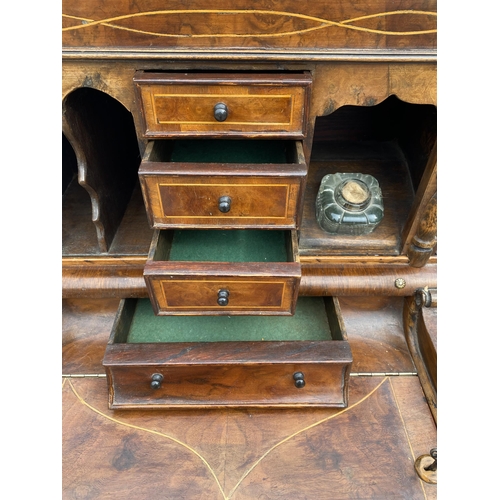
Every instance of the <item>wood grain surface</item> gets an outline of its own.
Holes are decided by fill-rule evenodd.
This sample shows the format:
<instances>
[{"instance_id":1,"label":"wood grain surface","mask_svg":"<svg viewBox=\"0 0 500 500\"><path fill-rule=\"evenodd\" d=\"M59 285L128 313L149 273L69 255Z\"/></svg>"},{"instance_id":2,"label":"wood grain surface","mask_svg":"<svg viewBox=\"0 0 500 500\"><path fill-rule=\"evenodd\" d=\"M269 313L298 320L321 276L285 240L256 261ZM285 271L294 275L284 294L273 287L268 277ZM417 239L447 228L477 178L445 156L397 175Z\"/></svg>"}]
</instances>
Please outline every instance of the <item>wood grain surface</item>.
<instances>
[{"instance_id":1,"label":"wood grain surface","mask_svg":"<svg viewBox=\"0 0 500 500\"><path fill-rule=\"evenodd\" d=\"M119 299L93 299L66 299L62 301L62 373L65 375L106 374L102 362L107 344L120 301Z\"/></svg>"},{"instance_id":2,"label":"wood grain surface","mask_svg":"<svg viewBox=\"0 0 500 500\"><path fill-rule=\"evenodd\" d=\"M436 443L436 431L417 378L411 377L365 377L352 379L351 404L346 410L263 410L135 411L112 411L108 409L105 379L65 379L62 386L63 414L63 499L132 498L139 500L208 498L213 499L337 499L389 499L436 500L436 486L423 483L416 474L413 464L418 455L427 454Z\"/></svg>"},{"instance_id":3,"label":"wood grain surface","mask_svg":"<svg viewBox=\"0 0 500 500\"><path fill-rule=\"evenodd\" d=\"M353 354L353 360L352 373L401 373L416 372L404 337L402 312L404 299L400 297L380 297L339 297L339 303L345 328Z\"/></svg>"},{"instance_id":4,"label":"wood grain surface","mask_svg":"<svg viewBox=\"0 0 500 500\"><path fill-rule=\"evenodd\" d=\"M400 298L366 297L349 297L340 299L343 323L353 354L353 376L350 381L349 407L345 409L245 409L189 410L109 410L106 378L64 378L62 390L63 408L63 499L83 499L129 497L148 500L189 498L232 499L276 498L323 499L436 499L436 486L423 483L413 469L414 460L436 445L436 428L417 376L399 374L412 371L412 364L401 326L402 304ZM63 301L63 374L105 374L100 363L118 305L116 300L74 300ZM386 377L367 374L376 372L393 373Z\"/></svg>"},{"instance_id":5,"label":"wood grain surface","mask_svg":"<svg viewBox=\"0 0 500 500\"><path fill-rule=\"evenodd\" d=\"M201 136L248 137L262 136L286 138L290 137L303 138L306 133L312 77L306 73L261 74L257 73L203 73L199 74L155 73L147 73L139 71L134 78L142 112L141 124L144 136L152 138L159 137ZM219 103L225 104L227 113L222 122L214 118L214 106Z\"/></svg>"},{"instance_id":6,"label":"wood grain surface","mask_svg":"<svg viewBox=\"0 0 500 500\"><path fill-rule=\"evenodd\" d=\"M405 336L409 350L418 373L419 379L432 414L435 421L437 424L437 312L437 304L432 303L430 307L420 306L413 296L404 299L404 305L403 320Z\"/></svg>"},{"instance_id":7,"label":"wood grain surface","mask_svg":"<svg viewBox=\"0 0 500 500\"><path fill-rule=\"evenodd\" d=\"M403 49L436 49L437 16L435 0L402 0L395 5L384 0L373 0L334 2L320 0L297 3L291 0L282 0L270 3L264 0L258 0L249 5L245 0L219 0L216 5L208 0L193 0L188 5L181 0L170 1L167 6L159 0L128 2L124 0L89 0L83 3L72 0L64 0L62 5L63 23L62 40L64 48L112 47L116 48L169 49L173 51L184 49L212 51L219 50L291 50L296 51L350 48L405 50Z\"/></svg>"}]
</instances>

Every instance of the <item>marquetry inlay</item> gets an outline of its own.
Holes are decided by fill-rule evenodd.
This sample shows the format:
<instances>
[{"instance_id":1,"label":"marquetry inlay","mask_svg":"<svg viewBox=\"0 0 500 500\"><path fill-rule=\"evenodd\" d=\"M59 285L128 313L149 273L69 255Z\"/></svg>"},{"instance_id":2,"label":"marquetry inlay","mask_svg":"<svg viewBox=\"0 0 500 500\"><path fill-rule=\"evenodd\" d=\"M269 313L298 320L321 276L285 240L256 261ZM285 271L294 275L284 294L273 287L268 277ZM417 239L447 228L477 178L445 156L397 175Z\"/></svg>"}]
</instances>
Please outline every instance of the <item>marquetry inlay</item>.
<instances>
[{"instance_id":1,"label":"marquetry inlay","mask_svg":"<svg viewBox=\"0 0 500 500\"><path fill-rule=\"evenodd\" d=\"M182 310L187 309L222 310L216 301L218 288L228 287L231 291L229 308L238 310L253 309L257 307L268 310L279 309L283 307L284 298L286 290L286 282L274 281L230 280L189 280L166 280L161 282L162 295L164 303L159 306L169 309ZM193 305L189 299L191 295L187 293L188 299L179 292L189 290L197 290L197 304ZM256 288L261 290L265 288L268 293L260 297L254 293ZM270 299L274 299L274 303L269 303ZM235 298L236 293L239 297Z\"/></svg>"},{"instance_id":2,"label":"marquetry inlay","mask_svg":"<svg viewBox=\"0 0 500 500\"><path fill-rule=\"evenodd\" d=\"M436 12L413 10L400 10L376 13L337 21L297 13L257 9L233 10L209 9L175 9L133 13L98 20L64 14L62 19L74 21L73 25L63 27L62 32L81 30L87 30L96 26L105 26L112 29L128 31L133 33L151 35L160 37L185 38L229 37L233 38L258 37L282 37L307 33L333 27L344 30L352 30L365 32L377 35L402 35L407 36L429 34L433 34L437 32L436 28L405 31L387 30L373 28L360 24L364 21L376 18L383 18L396 15L415 18L424 17L438 17ZM195 16L204 15L219 15L241 17L255 16L260 14L279 17L293 22L289 23L282 23L283 27L297 24L293 21L306 22L306 27L298 29L285 29L275 32L261 33L253 31L234 33L230 32L202 33L192 32L188 33L161 31L154 31L147 28L149 19L161 17L165 18L165 22L161 24L167 28L173 25L167 21L169 17L183 15L184 24L190 24L190 17L196 22ZM142 29L125 25L127 21L134 21L139 19L146 21ZM247 29L251 29L253 25L249 22L240 24ZM227 26L233 26L229 22Z\"/></svg>"}]
</instances>

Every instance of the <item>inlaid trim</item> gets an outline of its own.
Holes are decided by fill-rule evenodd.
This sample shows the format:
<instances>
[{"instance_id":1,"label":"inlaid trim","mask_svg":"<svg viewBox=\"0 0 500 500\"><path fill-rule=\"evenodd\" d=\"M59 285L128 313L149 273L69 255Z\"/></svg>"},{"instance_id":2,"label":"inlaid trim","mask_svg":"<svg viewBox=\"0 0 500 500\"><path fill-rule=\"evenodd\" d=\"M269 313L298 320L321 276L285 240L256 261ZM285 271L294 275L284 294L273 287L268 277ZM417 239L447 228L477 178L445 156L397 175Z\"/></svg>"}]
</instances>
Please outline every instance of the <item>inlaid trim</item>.
<instances>
[{"instance_id":1,"label":"inlaid trim","mask_svg":"<svg viewBox=\"0 0 500 500\"><path fill-rule=\"evenodd\" d=\"M185 442L172 435L153 429L133 424L125 419L123 420L116 418L117 413L110 415L90 404L85 397L80 394L72 381L68 380L69 390L74 395L77 401L93 413L98 415L104 420L120 426L153 435L161 439L166 439L179 446L184 448L194 454L201 462L205 467L213 479L224 500L230 500L232 499L242 483L256 468L260 464L279 447L308 432L308 431L350 412L371 398L389 379L385 377L370 391L362 396L361 399L353 403L348 407L339 410L296 430L296 431L286 436L270 447L266 451L262 451L260 456L255 459L252 463L248 463L248 468L243 472L234 486L228 491L224 488L219 480L215 471L217 467L212 467L208 460L200 453ZM395 398L394 391L391 392Z\"/></svg>"},{"instance_id":2,"label":"inlaid trim","mask_svg":"<svg viewBox=\"0 0 500 500\"><path fill-rule=\"evenodd\" d=\"M185 280L160 280L161 290L165 306L160 306L162 309L167 308L170 310L180 310L184 309L191 310L220 310L221 306L218 305L210 306L205 305L199 306L192 304L184 306L180 305L176 306L169 305L166 294L166 290L172 283L183 284L187 282L191 283L201 283L216 284L221 286L234 285L248 284L263 285L281 285L282 289L280 304L271 306L259 305L258 309L275 310L279 310L283 308L283 306L287 289L287 281L261 281L239 280L194 280L189 279ZM255 309L255 304L251 304L244 306L232 305L226 309L237 310Z\"/></svg>"},{"instance_id":3,"label":"inlaid trim","mask_svg":"<svg viewBox=\"0 0 500 500\"><path fill-rule=\"evenodd\" d=\"M188 93L182 94L157 94L151 93L151 99L155 122L158 124L190 125L195 124L226 126L242 125L247 126L258 126L262 125L269 126L290 126L292 123L291 118L295 111L293 106L294 102L293 95L289 94L282 95L274 94L269 95L255 94L192 94ZM162 120L158 117L156 101L159 99L174 99L176 98L194 98L209 99L215 101L223 101L226 99L271 99L275 100L280 99L284 99L290 103L290 113L287 121L275 122L270 122L262 121L260 122L228 120L224 122L215 123L214 120L209 121L193 120L195 121L177 120Z\"/></svg>"},{"instance_id":4,"label":"inlaid trim","mask_svg":"<svg viewBox=\"0 0 500 500\"><path fill-rule=\"evenodd\" d=\"M176 9L174 10L162 10L129 14L98 20L62 14L63 18L70 19L81 22L81 24L62 28L63 32L85 29L99 25L140 34L174 38L220 38L229 37L234 38L259 37L263 38L296 35L327 28L334 27L365 32L379 35L396 36L410 36L437 33L437 29L408 31L401 32L386 30L381 30L350 24L370 19L396 15L415 16L430 16L437 17L437 12L414 10L401 10L377 13L344 20L339 22L302 14L278 11L257 9L239 10L201 9L194 10L186 9ZM182 14L187 17L191 14L203 14L244 15L263 14L294 18L315 22L316 26L301 29L270 33L210 33L188 34L157 32L136 29L116 24L118 22L133 18L152 16L165 16Z\"/></svg>"},{"instance_id":5,"label":"inlaid trim","mask_svg":"<svg viewBox=\"0 0 500 500\"><path fill-rule=\"evenodd\" d=\"M175 219L220 219L218 218L239 220L252 219L286 219L290 218L290 199L291 193L289 184L261 184L219 183L215 184L207 183L203 184L199 183L157 183L157 197L160 203L162 220ZM235 215L228 212L226 214L204 215L187 215L181 214L171 215L167 215L164 206L161 188L191 187L199 186L206 188L208 186L211 188L220 187L224 187L231 191L237 188L244 188L251 189L264 187L276 190L284 188L283 199L285 200L284 215L270 215L268 214L260 216L252 215Z\"/></svg>"}]
</instances>

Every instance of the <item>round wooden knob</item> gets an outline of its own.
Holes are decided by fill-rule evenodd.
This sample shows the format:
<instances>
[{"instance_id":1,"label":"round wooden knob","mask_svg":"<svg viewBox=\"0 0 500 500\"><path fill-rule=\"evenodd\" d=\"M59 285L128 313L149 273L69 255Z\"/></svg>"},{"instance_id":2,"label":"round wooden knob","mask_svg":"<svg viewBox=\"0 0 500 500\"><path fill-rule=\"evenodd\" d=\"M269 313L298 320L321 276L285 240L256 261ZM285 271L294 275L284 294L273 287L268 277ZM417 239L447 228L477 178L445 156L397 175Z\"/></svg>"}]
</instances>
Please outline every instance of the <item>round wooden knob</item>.
<instances>
[{"instance_id":1,"label":"round wooden knob","mask_svg":"<svg viewBox=\"0 0 500 500\"><path fill-rule=\"evenodd\" d=\"M214 107L214 117L217 121L222 122L226 120L228 115L228 109L225 103L217 103Z\"/></svg>"},{"instance_id":2,"label":"round wooden knob","mask_svg":"<svg viewBox=\"0 0 500 500\"><path fill-rule=\"evenodd\" d=\"M154 389L159 389L163 380L163 375L158 373L154 373L151 378L152 380L150 384L151 388Z\"/></svg>"},{"instance_id":3,"label":"round wooden knob","mask_svg":"<svg viewBox=\"0 0 500 500\"><path fill-rule=\"evenodd\" d=\"M222 289L218 291L218 296L217 301L218 305L223 306L227 306L228 304L229 290L225 289Z\"/></svg>"},{"instance_id":4,"label":"round wooden knob","mask_svg":"<svg viewBox=\"0 0 500 500\"><path fill-rule=\"evenodd\" d=\"M221 196L218 201L218 207L220 211L220 212L225 213L229 212L231 208L231 198L228 196Z\"/></svg>"},{"instance_id":5,"label":"round wooden knob","mask_svg":"<svg viewBox=\"0 0 500 500\"><path fill-rule=\"evenodd\" d=\"M295 372L293 376L295 382L295 386L298 388L303 388L305 385L304 374L301 372Z\"/></svg>"}]
</instances>

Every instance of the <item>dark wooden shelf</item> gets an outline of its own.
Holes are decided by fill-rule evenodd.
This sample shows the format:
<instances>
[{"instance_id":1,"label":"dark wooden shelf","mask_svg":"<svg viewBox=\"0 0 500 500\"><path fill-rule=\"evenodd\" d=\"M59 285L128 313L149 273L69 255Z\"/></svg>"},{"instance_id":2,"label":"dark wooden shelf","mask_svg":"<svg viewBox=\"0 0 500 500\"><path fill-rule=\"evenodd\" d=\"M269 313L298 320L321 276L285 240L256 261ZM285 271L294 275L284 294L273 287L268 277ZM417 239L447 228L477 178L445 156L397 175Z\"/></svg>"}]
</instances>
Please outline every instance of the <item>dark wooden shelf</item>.
<instances>
[{"instance_id":1,"label":"dark wooden shelf","mask_svg":"<svg viewBox=\"0 0 500 500\"><path fill-rule=\"evenodd\" d=\"M124 215L111 244L109 252L100 252L98 242L96 228L92 220L92 208L90 198L84 188L79 185L75 176L63 195L62 204L62 250L63 258L76 257L143 256L147 256L153 233L149 226L140 188L138 183L135 187Z\"/></svg>"},{"instance_id":2,"label":"dark wooden shelf","mask_svg":"<svg viewBox=\"0 0 500 500\"><path fill-rule=\"evenodd\" d=\"M126 297L148 297L143 275L143 270L153 234L153 230L149 228L147 217L139 185L135 187L128 205L110 246L109 252L100 252L96 227L92 221L92 209L89 195L77 182L75 177L64 193L62 216L63 225L62 294L64 298L75 297L99 298Z\"/></svg>"},{"instance_id":3,"label":"dark wooden shelf","mask_svg":"<svg viewBox=\"0 0 500 500\"><path fill-rule=\"evenodd\" d=\"M89 196L85 189L79 185L76 176L69 184L62 197L62 251L63 259L65 256L88 255L96 255L100 253L97 239L96 228L92 220L92 209Z\"/></svg>"}]
</instances>

